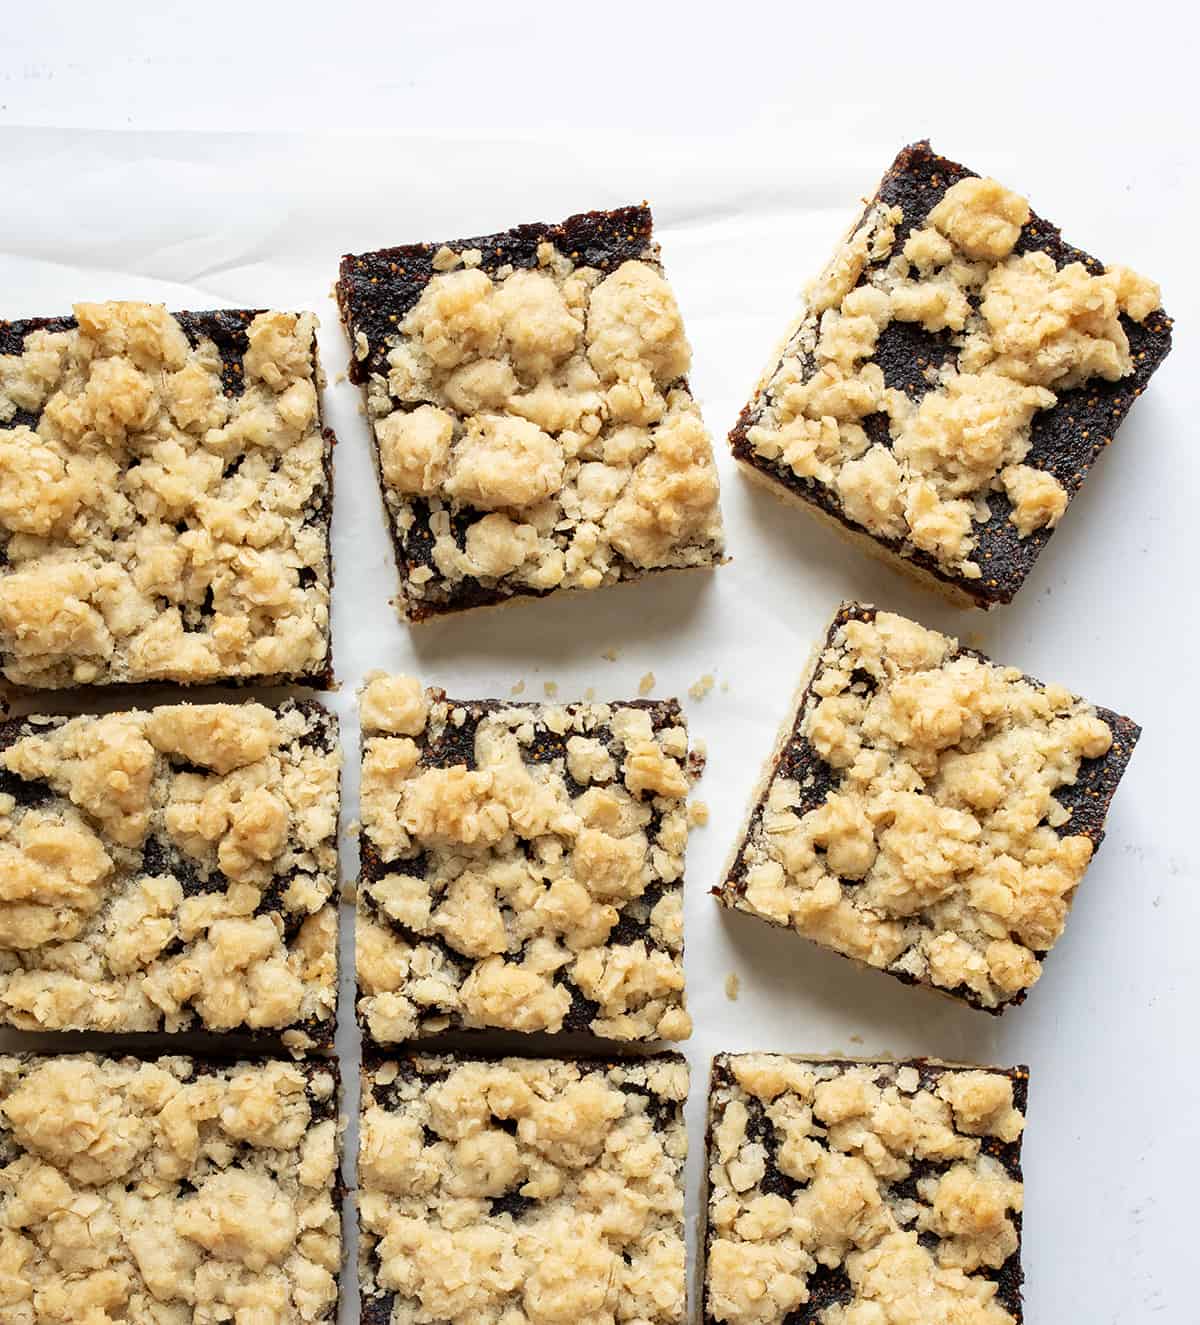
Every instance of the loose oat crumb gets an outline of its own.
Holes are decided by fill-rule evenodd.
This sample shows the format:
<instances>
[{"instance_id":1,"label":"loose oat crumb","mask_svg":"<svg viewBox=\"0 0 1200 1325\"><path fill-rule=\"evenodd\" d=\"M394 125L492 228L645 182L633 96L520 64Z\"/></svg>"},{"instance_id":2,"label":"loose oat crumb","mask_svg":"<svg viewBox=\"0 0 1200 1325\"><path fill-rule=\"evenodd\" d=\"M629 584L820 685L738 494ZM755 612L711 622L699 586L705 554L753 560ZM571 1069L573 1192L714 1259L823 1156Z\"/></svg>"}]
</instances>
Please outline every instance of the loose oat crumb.
<instances>
[{"instance_id":1,"label":"loose oat crumb","mask_svg":"<svg viewBox=\"0 0 1200 1325\"><path fill-rule=\"evenodd\" d=\"M715 681L713 674L704 674L691 685L688 690L689 696L697 702L703 699L712 691Z\"/></svg>"},{"instance_id":2,"label":"loose oat crumb","mask_svg":"<svg viewBox=\"0 0 1200 1325\"><path fill-rule=\"evenodd\" d=\"M520 679L515 684L510 687L510 695L515 697L524 693L526 688L526 683L524 679Z\"/></svg>"},{"instance_id":3,"label":"loose oat crumb","mask_svg":"<svg viewBox=\"0 0 1200 1325\"><path fill-rule=\"evenodd\" d=\"M334 380L335 385L340 385L348 380L347 373L344 371L339 371L335 373Z\"/></svg>"},{"instance_id":4,"label":"loose oat crumb","mask_svg":"<svg viewBox=\"0 0 1200 1325\"><path fill-rule=\"evenodd\" d=\"M735 972L732 971L727 974L724 984L725 997L730 1001L737 1001L740 989L740 976Z\"/></svg>"},{"instance_id":5,"label":"loose oat crumb","mask_svg":"<svg viewBox=\"0 0 1200 1325\"><path fill-rule=\"evenodd\" d=\"M546 681L544 684L544 693L549 698L553 698L557 696L559 689L558 683L554 681Z\"/></svg>"},{"instance_id":6,"label":"loose oat crumb","mask_svg":"<svg viewBox=\"0 0 1200 1325\"><path fill-rule=\"evenodd\" d=\"M656 682L655 675L651 670L642 676L639 682L638 692L640 696L645 696L651 693L655 686Z\"/></svg>"},{"instance_id":7,"label":"loose oat crumb","mask_svg":"<svg viewBox=\"0 0 1200 1325\"><path fill-rule=\"evenodd\" d=\"M610 647L603 651L601 655L604 660L611 662L616 662L620 656L618 648Z\"/></svg>"},{"instance_id":8,"label":"loose oat crumb","mask_svg":"<svg viewBox=\"0 0 1200 1325\"><path fill-rule=\"evenodd\" d=\"M709 821L710 814L708 805L704 801L694 800L689 803L689 825L705 827Z\"/></svg>"},{"instance_id":9,"label":"loose oat crumb","mask_svg":"<svg viewBox=\"0 0 1200 1325\"><path fill-rule=\"evenodd\" d=\"M849 1037L851 1044L860 1045L864 1043L863 1037L858 1034L853 1034Z\"/></svg>"},{"instance_id":10,"label":"loose oat crumb","mask_svg":"<svg viewBox=\"0 0 1200 1325\"><path fill-rule=\"evenodd\" d=\"M584 692L584 700L589 703L595 700L596 692L594 687L588 686Z\"/></svg>"}]
</instances>

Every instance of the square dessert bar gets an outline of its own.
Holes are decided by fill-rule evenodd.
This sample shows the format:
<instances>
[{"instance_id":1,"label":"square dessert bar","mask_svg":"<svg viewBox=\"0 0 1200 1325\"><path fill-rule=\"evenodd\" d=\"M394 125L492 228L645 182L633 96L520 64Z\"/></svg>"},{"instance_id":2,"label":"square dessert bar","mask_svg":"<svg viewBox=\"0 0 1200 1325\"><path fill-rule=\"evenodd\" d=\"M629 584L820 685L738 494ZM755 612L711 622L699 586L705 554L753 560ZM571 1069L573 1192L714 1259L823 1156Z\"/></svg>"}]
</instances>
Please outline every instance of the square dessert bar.
<instances>
[{"instance_id":1,"label":"square dessert bar","mask_svg":"<svg viewBox=\"0 0 1200 1325\"><path fill-rule=\"evenodd\" d=\"M685 379L692 358L673 293L665 280L648 206L576 215L559 225L527 224L503 233L439 245L413 245L343 258L336 294L353 351L350 376L365 387L376 461L400 577L399 606L409 621L564 589L591 589L667 569L714 566L723 559L723 537L711 443Z\"/></svg>"},{"instance_id":2,"label":"square dessert bar","mask_svg":"<svg viewBox=\"0 0 1200 1325\"><path fill-rule=\"evenodd\" d=\"M717 1054L712 1067L706 1146L708 1200L706 1208L703 1325L884 1325L889 1322L929 1325L1018 1325L1022 1318L1020 1249L1023 1190L1020 1160L1029 1070L968 1067L926 1061L807 1060L772 1054Z\"/></svg>"},{"instance_id":3,"label":"square dessert bar","mask_svg":"<svg viewBox=\"0 0 1200 1325\"><path fill-rule=\"evenodd\" d=\"M508 1058L497 1060L413 1055L394 1061L369 1060L364 1067L359 1158L359 1269L362 1325L475 1322L641 1322L645 1325L681 1325L685 1318L684 1166L687 1143L683 1112L688 1088L687 1063L671 1054L619 1061Z\"/></svg>"},{"instance_id":4,"label":"square dessert bar","mask_svg":"<svg viewBox=\"0 0 1200 1325\"><path fill-rule=\"evenodd\" d=\"M1171 319L1161 310L1158 287L1124 267L1108 266L1063 241L1058 229L1032 212L1023 197L933 153L926 141L901 150L858 222L807 295L807 304L730 435L734 454L749 474L824 517L865 547L968 607L1010 602L1099 455L1171 348Z\"/></svg>"},{"instance_id":5,"label":"square dessert bar","mask_svg":"<svg viewBox=\"0 0 1200 1325\"><path fill-rule=\"evenodd\" d=\"M687 828L686 797L699 761L689 756L685 720L675 700L618 703L526 704L494 700L456 701L409 678L376 675L362 691L361 878L357 903L358 1015L366 1036L385 1045L454 1028L496 1028L521 1032L583 1031L618 1040L684 1039L692 1029L684 1004L682 887Z\"/></svg>"},{"instance_id":6,"label":"square dessert bar","mask_svg":"<svg viewBox=\"0 0 1200 1325\"><path fill-rule=\"evenodd\" d=\"M266 1060L220 1064L184 1057L20 1056L0 1057L0 1317L6 1324L181 1325L185 1322L319 1322L336 1317L341 1250L337 1069L332 1062L289 1063Z\"/></svg>"},{"instance_id":7,"label":"square dessert bar","mask_svg":"<svg viewBox=\"0 0 1200 1325\"><path fill-rule=\"evenodd\" d=\"M148 303L77 304L73 316L0 323L0 672L13 684L43 688L132 683L300 682L326 688L332 681L329 623L333 435L321 426L315 316L309 313L230 311L173 314Z\"/></svg>"},{"instance_id":8,"label":"square dessert bar","mask_svg":"<svg viewBox=\"0 0 1200 1325\"><path fill-rule=\"evenodd\" d=\"M291 1049L326 1047L333 1042L337 969L337 834L340 764L336 717L312 701L288 701L275 711L258 703L182 705L75 718L35 716L0 723L0 1023L31 1030L248 1032L281 1037Z\"/></svg>"},{"instance_id":9,"label":"square dessert bar","mask_svg":"<svg viewBox=\"0 0 1200 1325\"><path fill-rule=\"evenodd\" d=\"M717 897L726 905L779 925L908 983L923 983L996 1015L1022 1000L1041 974L1042 961L1061 935L1074 894L1103 835L1106 813L1141 731L1131 720L960 647L956 640L872 607L845 603L836 615L807 684L786 724Z\"/></svg>"}]
</instances>

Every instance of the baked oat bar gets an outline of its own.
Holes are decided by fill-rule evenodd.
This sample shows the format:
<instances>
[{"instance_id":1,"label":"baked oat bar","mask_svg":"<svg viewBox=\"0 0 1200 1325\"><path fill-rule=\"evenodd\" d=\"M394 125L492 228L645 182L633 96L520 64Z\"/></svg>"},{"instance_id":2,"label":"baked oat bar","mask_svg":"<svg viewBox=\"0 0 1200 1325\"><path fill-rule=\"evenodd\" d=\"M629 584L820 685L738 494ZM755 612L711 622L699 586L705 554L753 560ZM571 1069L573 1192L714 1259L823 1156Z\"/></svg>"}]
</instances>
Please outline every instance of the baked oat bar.
<instances>
[{"instance_id":1,"label":"baked oat bar","mask_svg":"<svg viewBox=\"0 0 1200 1325\"><path fill-rule=\"evenodd\" d=\"M385 1045L453 1028L498 1028L521 1032L585 1031L616 1040L684 1039L692 1029L684 1004L682 889L687 825L686 796L699 761L689 757L685 720L675 700L568 704L454 700L407 677L375 675L362 691L361 876L357 905L358 1014L365 1035Z\"/></svg>"},{"instance_id":2,"label":"baked oat bar","mask_svg":"<svg viewBox=\"0 0 1200 1325\"><path fill-rule=\"evenodd\" d=\"M1023 197L933 153L926 141L901 150L859 221L807 295L806 305L730 435L734 453L749 474L824 517L872 551L964 604L986 608L1012 600L1090 469L1171 347L1171 319L1161 310L1158 286L1122 266L1107 266L1063 241L1058 229L1032 212Z\"/></svg>"},{"instance_id":3,"label":"baked oat bar","mask_svg":"<svg viewBox=\"0 0 1200 1325\"><path fill-rule=\"evenodd\" d=\"M0 322L0 672L13 684L43 688L130 683L300 682L324 688L332 681L329 626L332 433L321 428L315 316L276 312L230 311L170 314L157 304L76 304L73 316Z\"/></svg>"},{"instance_id":4,"label":"baked oat bar","mask_svg":"<svg viewBox=\"0 0 1200 1325\"><path fill-rule=\"evenodd\" d=\"M960 647L956 640L870 606L843 604L793 713L788 719L718 896L725 905L784 927L909 983L925 984L996 1015L1024 999L1063 930L1069 907L1103 833L1108 808L1141 731L1131 720Z\"/></svg>"},{"instance_id":5,"label":"baked oat bar","mask_svg":"<svg viewBox=\"0 0 1200 1325\"><path fill-rule=\"evenodd\" d=\"M336 1000L337 850L340 760L336 717L313 701L288 701L275 710L256 703L170 706L98 716L19 718L0 724L0 1023L31 1030L254 1032L279 1036L296 1051L332 1043Z\"/></svg>"},{"instance_id":6,"label":"baked oat bar","mask_svg":"<svg viewBox=\"0 0 1200 1325\"><path fill-rule=\"evenodd\" d=\"M688 1065L679 1055L670 1054L620 1061L410 1056L394 1061L369 1060L364 1067L358 1172L361 1318L364 1325L560 1325L564 1323L682 1325L686 1307L683 1172L687 1146L683 1110L688 1088Z\"/></svg>"},{"instance_id":7,"label":"baked oat bar","mask_svg":"<svg viewBox=\"0 0 1200 1325\"><path fill-rule=\"evenodd\" d=\"M1029 1070L976 1068L921 1061L805 1060L773 1054L718 1054L713 1062L707 1129L707 1215L704 1239L704 1325L977 1325L1018 1325L1022 1318L1020 1244L1023 1191L1020 1161Z\"/></svg>"},{"instance_id":8,"label":"baked oat bar","mask_svg":"<svg viewBox=\"0 0 1200 1325\"><path fill-rule=\"evenodd\" d=\"M341 1248L336 1065L315 1059L302 1064L263 1060L221 1065L184 1057L153 1059L23 1055L0 1058L0 1318L8 1325L179 1325L225 1321L248 1325L288 1325L331 1320L336 1317Z\"/></svg>"},{"instance_id":9,"label":"baked oat bar","mask_svg":"<svg viewBox=\"0 0 1200 1325\"><path fill-rule=\"evenodd\" d=\"M353 353L349 375L365 388L375 456L400 577L398 605L409 621L564 589L592 589L665 569L713 566L723 560L723 537L711 443L685 379L691 357L675 298L664 277L648 206L575 215L560 225L525 224L507 232L439 245L413 245L343 258L336 292Z\"/></svg>"}]
</instances>

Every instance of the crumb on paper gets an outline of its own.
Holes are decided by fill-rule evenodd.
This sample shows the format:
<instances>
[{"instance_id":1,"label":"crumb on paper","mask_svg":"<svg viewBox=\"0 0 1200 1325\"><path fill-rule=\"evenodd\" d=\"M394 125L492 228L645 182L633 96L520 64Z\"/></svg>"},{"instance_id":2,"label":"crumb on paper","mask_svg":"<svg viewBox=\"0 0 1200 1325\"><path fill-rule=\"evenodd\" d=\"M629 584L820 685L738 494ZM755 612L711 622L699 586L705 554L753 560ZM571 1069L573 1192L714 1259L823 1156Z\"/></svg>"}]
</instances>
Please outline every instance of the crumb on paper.
<instances>
[{"instance_id":1,"label":"crumb on paper","mask_svg":"<svg viewBox=\"0 0 1200 1325\"><path fill-rule=\"evenodd\" d=\"M652 671L648 671L640 678L638 689L639 695L644 696L649 695L654 688L656 683L655 675Z\"/></svg>"},{"instance_id":2,"label":"crumb on paper","mask_svg":"<svg viewBox=\"0 0 1200 1325\"><path fill-rule=\"evenodd\" d=\"M594 701L596 693L595 687L588 686L584 693L584 697L585 701L590 702Z\"/></svg>"},{"instance_id":3,"label":"crumb on paper","mask_svg":"<svg viewBox=\"0 0 1200 1325\"><path fill-rule=\"evenodd\" d=\"M864 1041L863 1037L858 1034L852 1034L849 1038L851 1043L857 1045L862 1045Z\"/></svg>"},{"instance_id":4,"label":"crumb on paper","mask_svg":"<svg viewBox=\"0 0 1200 1325\"><path fill-rule=\"evenodd\" d=\"M344 836L349 839L354 839L358 837L361 830L361 825L359 820L356 819L349 822L344 829Z\"/></svg>"},{"instance_id":5,"label":"crumb on paper","mask_svg":"<svg viewBox=\"0 0 1200 1325\"><path fill-rule=\"evenodd\" d=\"M343 905L355 906L357 902L357 880L347 880L343 885L341 893L341 901Z\"/></svg>"},{"instance_id":6,"label":"crumb on paper","mask_svg":"<svg viewBox=\"0 0 1200 1325\"><path fill-rule=\"evenodd\" d=\"M344 371L340 371L335 374L334 379L335 385L339 385L347 381L347 375Z\"/></svg>"},{"instance_id":7,"label":"crumb on paper","mask_svg":"<svg viewBox=\"0 0 1200 1325\"><path fill-rule=\"evenodd\" d=\"M619 650L613 646L604 650L601 657L610 662L616 662L619 657Z\"/></svg>"},{"instance_id":8,"label":"crumb on paper","mask_svg":"<svg viewBox=\"0 0 1200 1325\"><path fill-rule=\"evenodd\" d=\"M514 685L510 687L510 695L514 696L518 696L524 693L526 686L525 680L520 678Z\"/></svg>"},{"instance_id":9,"label":"crumb on paper","mask_svg":"<svg viewBox=\"0 0 1200 1325\"><path fill-rule=\"evenodd\" d=\"M700 701L712 690L715 680L712 674L707 673L702 676L689 687L688 693L693 700Z\"/></svg>"},{"instance_id":10,"label":"crumb on paper","mask_svg":"<svg viewBox=\"0 0 1200 1325\"><path fill-rule=\"evenodd\" d=\"M705 827L709 821L709 808L705 801L694 800L689 803L688 812L689 825Z\"/></svg>"},{"instance_id":11,"label":"crumb on paper","mask_svg":"<svg viewBox=\"0 0 1200 1325\"><path fill-rule=\"evenodd\" d=\"M553 698L557 696L559 687L557 682L553 681L546 681L544 684L544 692L547 698Z\"/></svg>"},{"instance_id":12,"label":"crumb on paper","mask_svg":"<svg viewBox=\"0 0 1200 1325\"><path fill-rule=\"evenodd\" d=\"M727 974L724 984L725 996L731 1001L736 1001L739 995L740 983L740 978L736 972L731 971Z\"/></svg>"}]
</instances>

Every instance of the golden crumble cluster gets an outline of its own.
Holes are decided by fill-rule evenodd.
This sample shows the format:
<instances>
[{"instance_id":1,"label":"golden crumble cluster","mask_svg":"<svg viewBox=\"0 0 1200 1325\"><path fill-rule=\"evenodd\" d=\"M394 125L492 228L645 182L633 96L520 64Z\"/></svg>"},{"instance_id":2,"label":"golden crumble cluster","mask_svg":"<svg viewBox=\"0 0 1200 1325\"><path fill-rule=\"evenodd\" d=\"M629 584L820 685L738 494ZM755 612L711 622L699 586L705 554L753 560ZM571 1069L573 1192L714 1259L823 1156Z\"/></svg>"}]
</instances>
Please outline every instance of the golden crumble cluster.
<instances>
[{"instance_id":1,"label":"golden crumble cluster","mask_svg":"<svg viewBox=\"0 0 1200 1325\"><path fill-rule=\"evenodd\" d=\"M462 244L438 249L422 291L386 337L386 355L362 368L375 348L352 314L348 317L360 373L364 372L382 482L401 565L401 601L409 618L556 589L591 589L659 569L713 565L723 558L723 538L711 442L685 381L691 355L674 295L664 278L645 212L646 244L638 256L600 267L544 238L529 261L497 261L497 253Z\"/></svg>"},{"instance_id":2,"label":"golden crumble cluster","mask_svg":"<svg viewBox=\"0 0 1200 1325\"><path fill-rule=\"evenodd\" d=\"M359 1150L360 1272L363 1319L385 1325L470 1321L479 1325L552 1325L576 1321L599 1325L628 1321L673 1325L685 1319L685 1257L682 1186L687 1137L681 1110L689 1087L687 1065L671 1055L617 1063L509 1058L497 1061L420 1057L379 1064L365 1073Z\"/></svg>"},{"instance_id":3,"label":"golden crumble cluster","mask_svg":"<svg viewBox=\"0 0 1200 1325\"><path fill-rule=\"evenodd\" d=\"M734 434L739 457L792 485L790 491L824 494L817 504L901 556L936 567L945 580L967 585L995 573L988 560L1005 544L1056 526L1070 499L1063 481L1084 461L1064 460L1065 472L1056 477L1043 458L1028 462L1035 420L1077 389L1131 380L1146 353L1132 350L1129 331L1160 310L1159 287L1125 267L1064 259L1022 240L1052 230L1032 216L1027 201L994 181L967 175L945 186L962 168L946 162L923 181L938 199L932 207L916 183L929 155L927 143L902 153L889 175L895 188L882 191L807 295L805 310ZM1121 419L1128 402L1100 412L1093 446L1086 419L1078 424L1088 458ZM1005 519L1015 528L1014 540L998 539L993 523Z\"/></svg>"},{"instance_id":4,"label":"golden crumble cluster","mask_svg":"<svg viewBox=\"0 0 1200 1325\"><path fill-rule=\"evenodd\" d=\"M955 640L889 613L848 605L838 616L720 895L726 904L788 927L849 957L915 982L927 983L993 1012L1022 997L1041 974L1041 959L1060 937L1073 896L1101 834L1103 805L1071 832L1076 809L1065 801L1087 761L1120 760L1106 794L1110 797L1137 732L1127 720L1102 717L1094 707L1057 686L1047 686L960 649ZM1110 722L1118 723L1123 745L1118 749Z\"/></svg>"},{"instance_id":5,"label":"golden crumble cluster","mask_svg":"<svg viewBox=\"0 0 1200 1325\"><path fill-rule=\"evenodd\" d=\"M312 702L290 702L275 711L258 704L184 705L72 718L27 718L0 725L0 1020L24 1029L109 1031L273 1029L296 1049L331 1040L336 999L336 845L340 760L334 716Z\"/></svg>"},{"instance_id":6,"label":"golden crumble cluster","mask_svg":"<svg viewBox=\"0 0 1200 1325\"><path fill-rule=\"evenodd\" d=\"M613 1039L684 1039L692 1029L684 1004L682 888L690 769L685 721L674 701L609 704L523 704L495 701L455 702L407 677L376 675L361 695L363 866L357 917L358 1010L366 1031L375 1042L392 1043L453 1027L488 1027L527 1032L586 1030Z\"/></svg>"},{"instance_id":7,"label":"golden crumble cluster","mask_svg":"<svg viewBox=\"0 0 1200 1325\"><path fill-rule=\"evenodd\" d=\"M704 1319L722 1325L780 1325L795 1312L826 1325L1012 1325L1019 1319L1021 1181L1019 1159L1027 1075L1022 1068L1006 1072L917 1063L806 1062L771 1054L719 1055L714 1062L708 1127L708 1189Z\"/></svg>"},{"instance_id":8,"label":"golden crumble cluster","mask_svg":"<svg viewBox=\"0 0 1200 1325\"><path fill-rule=\"evenodd\" d=\"M338 1161L336 1079L329 1065L266 1062L207 1067L178 1056L151 1061L64 1056L0 1058L0 1317L8 1325L181 1325L196 1320L288 1325L331 1320L336 1309L341 1249L336 1173Z\"/></svg>"},{"instance_id":9,"label":"golden crumble cluster","mask_svg":"<svg viewBox=\"0 0 1200 1325\"><path fill-rule=\"evenodd\" d=\"M170 314L156 304L76 304L73 319L26 332L19 352L0 356L0 662L8 681L38 687L165 681L192 684L226 679L325 678L329 668L329 449L321 425L313 314ZM241 341L233 388L216 337Z\"/></svg>"}]
</instances>

